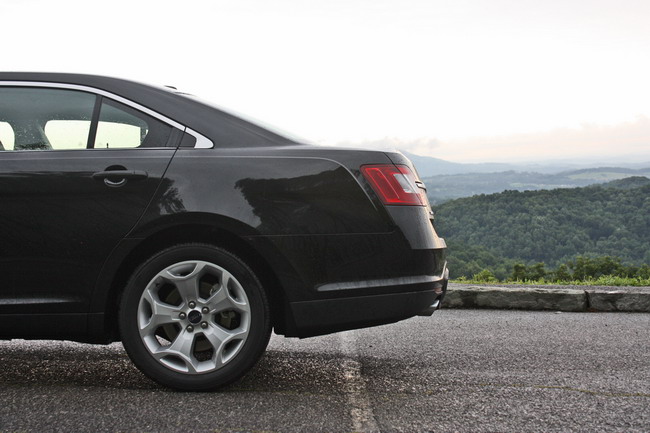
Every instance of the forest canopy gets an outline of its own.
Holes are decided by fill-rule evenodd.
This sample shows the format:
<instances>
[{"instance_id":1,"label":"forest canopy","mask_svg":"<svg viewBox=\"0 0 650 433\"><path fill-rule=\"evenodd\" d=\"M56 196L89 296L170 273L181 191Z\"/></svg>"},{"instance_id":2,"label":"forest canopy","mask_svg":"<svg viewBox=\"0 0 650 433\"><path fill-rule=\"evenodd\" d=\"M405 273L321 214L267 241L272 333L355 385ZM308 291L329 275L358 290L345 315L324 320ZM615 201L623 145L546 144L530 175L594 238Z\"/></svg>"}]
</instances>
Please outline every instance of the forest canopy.
<instances>
[{"instance_id":1,"label":"forest canopy","mask_svg":"<svg viewBox=\"0 0 650 433\"><path fill-rule=\"evenodd\" d=\"M541 263L550 268L556 268L579 257L596 257L611 256L625 264L639 266L650 263L650 179L637 176L595 186L535 191L508 191L453 200L434 207L436 214L436 227L441 236L447 239L449 247L449 262L453 277L465 276L470 277L485 269L490 269L501 279L512 274L515 263L530 266Z\"/></svg>"}]
</instances>

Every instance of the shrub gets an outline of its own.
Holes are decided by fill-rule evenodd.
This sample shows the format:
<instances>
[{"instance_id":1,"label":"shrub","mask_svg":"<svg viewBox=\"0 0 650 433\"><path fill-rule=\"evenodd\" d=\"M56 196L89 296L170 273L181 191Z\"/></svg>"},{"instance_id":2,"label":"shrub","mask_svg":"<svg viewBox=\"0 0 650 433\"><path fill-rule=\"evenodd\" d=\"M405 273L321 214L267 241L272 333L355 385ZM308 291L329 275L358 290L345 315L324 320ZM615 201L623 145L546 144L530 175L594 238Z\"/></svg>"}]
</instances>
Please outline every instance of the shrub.
<instances>
[{"instance_id":1,"label":"shrub","mask_svg":"<svg viewBox=\"0 0 650 433\"><path fill-rule=\"evenodd\" d=\"M498 282L498 280L495 276L491 271L487 269L483 269L483 270L473 276L473 280L477 282L489 283Z\"/></svg>"}]
</instances>

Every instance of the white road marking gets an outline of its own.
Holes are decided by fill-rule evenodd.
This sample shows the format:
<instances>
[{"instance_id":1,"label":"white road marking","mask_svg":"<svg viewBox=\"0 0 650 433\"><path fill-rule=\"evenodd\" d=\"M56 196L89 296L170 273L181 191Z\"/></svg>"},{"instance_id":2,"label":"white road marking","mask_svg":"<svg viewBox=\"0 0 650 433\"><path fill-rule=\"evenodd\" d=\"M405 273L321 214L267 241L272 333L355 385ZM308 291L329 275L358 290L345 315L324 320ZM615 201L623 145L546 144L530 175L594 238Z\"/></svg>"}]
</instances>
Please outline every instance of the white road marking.
<instances>
[{"instance_id":1,"label":"white road marking","mask_svg":"<svg viewBox=\"0 0 650 433\"><path fill-rule=\"evenodd\" d=\"M361 370L362 366L358 359L357 351L355 345L355 340L353 331L339 333L341 340L341 347L342 351L346 356L343 361L343 367L345 382L344 388L348 398L353 426L354 433L379 433L380 431L373 412L366 386L366 382L362 375Z\"/></svg>"}]
</instances>

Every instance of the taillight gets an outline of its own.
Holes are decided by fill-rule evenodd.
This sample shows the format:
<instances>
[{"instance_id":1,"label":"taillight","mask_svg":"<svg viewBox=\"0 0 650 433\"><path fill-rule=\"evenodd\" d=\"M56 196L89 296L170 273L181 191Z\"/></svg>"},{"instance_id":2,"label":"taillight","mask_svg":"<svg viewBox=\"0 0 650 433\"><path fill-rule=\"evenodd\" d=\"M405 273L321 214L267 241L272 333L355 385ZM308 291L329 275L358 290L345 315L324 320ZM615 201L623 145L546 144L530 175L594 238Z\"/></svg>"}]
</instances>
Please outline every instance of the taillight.
<instances>
[{"instance_id":1,"label":"taillight","mask_svg":"<svg viewBox=\"0 0 650 433\"><path fill-rule=\"evenodd\" d=\"M361 167L361 171L366 179L368 180L384 204L389 205L403 205L424 206L427 202L423 191L416 186L415 177L409 167L404 165L366 165Z\"/></svg>"}]
</instances>

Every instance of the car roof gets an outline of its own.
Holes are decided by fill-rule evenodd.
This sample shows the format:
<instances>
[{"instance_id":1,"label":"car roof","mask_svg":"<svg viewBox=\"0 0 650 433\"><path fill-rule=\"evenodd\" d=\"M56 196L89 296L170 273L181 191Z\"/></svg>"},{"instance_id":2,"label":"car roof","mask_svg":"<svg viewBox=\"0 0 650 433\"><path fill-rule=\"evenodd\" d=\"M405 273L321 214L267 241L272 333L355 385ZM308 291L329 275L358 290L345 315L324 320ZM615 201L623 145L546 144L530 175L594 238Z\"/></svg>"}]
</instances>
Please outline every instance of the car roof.
<instances>
[{"instance_id":1,"label":"car roof","mask_svg":"<svg viewBox=\"0 0 650 433\"><path fill-rule=\"evenodd\" d=\"M69 73L31 72L0 72L0 86L3 81L20 82L58 83L85 86L105 91L133 101L174 120L212 139L218 147L288 145L297 143L289 138L275 133L259 125L253 123L182 93L170 87L156 86L125 79L96 75Z\"/></svg>"}]
</instances>

